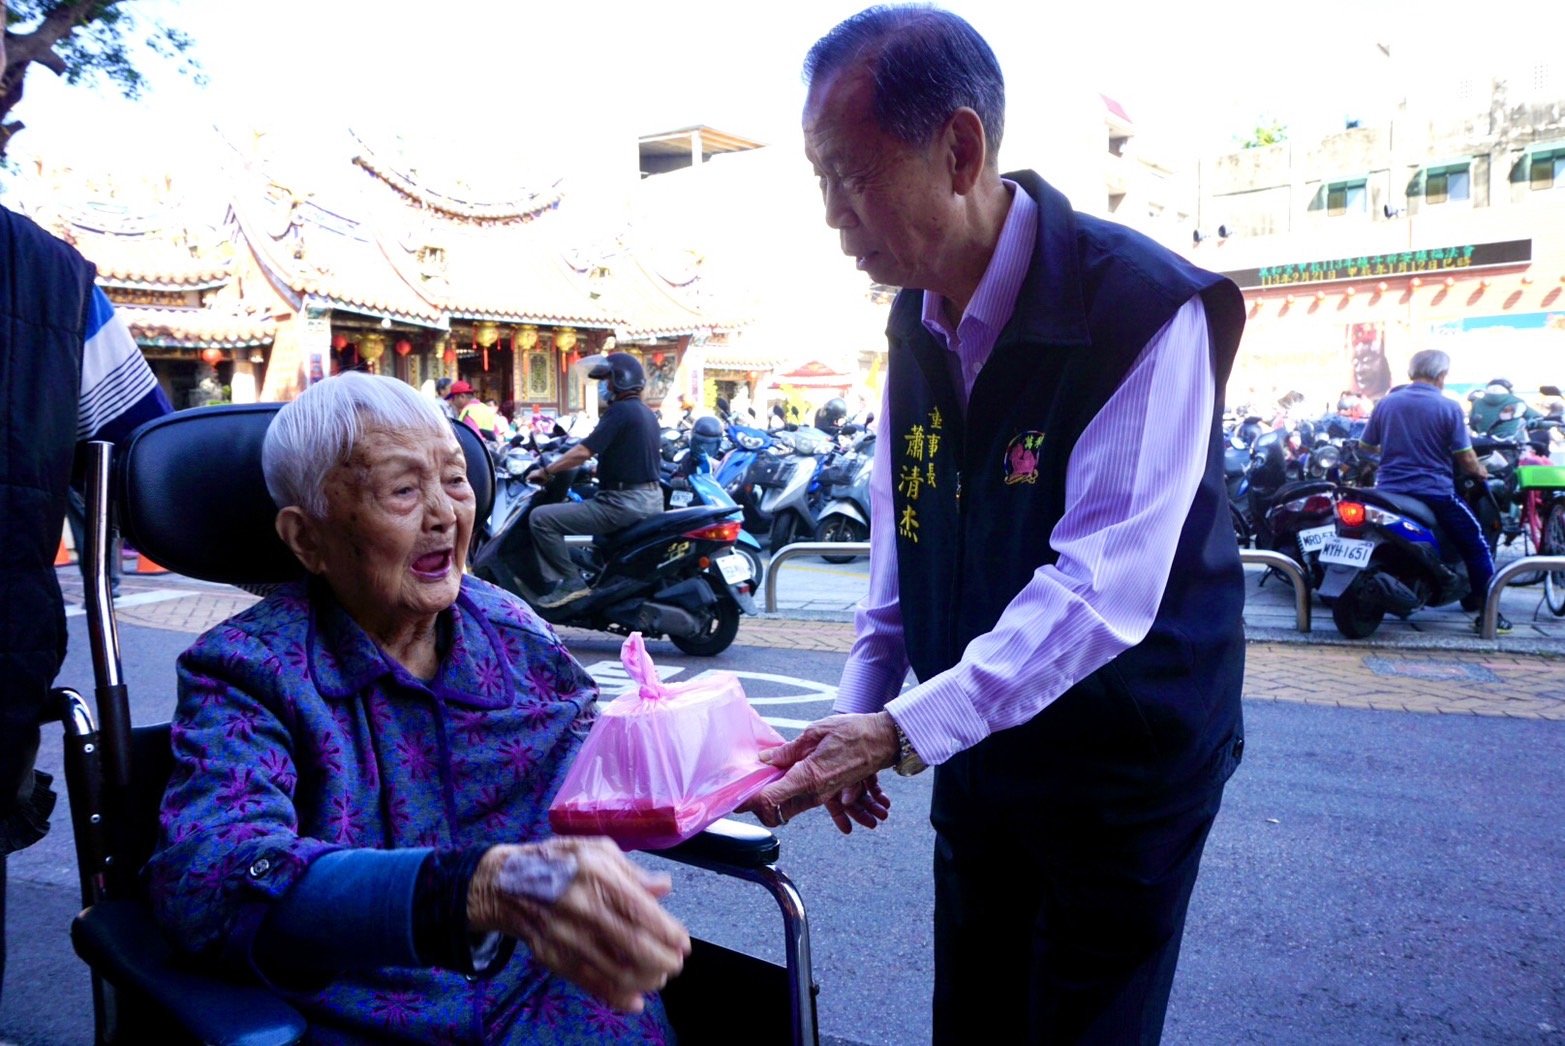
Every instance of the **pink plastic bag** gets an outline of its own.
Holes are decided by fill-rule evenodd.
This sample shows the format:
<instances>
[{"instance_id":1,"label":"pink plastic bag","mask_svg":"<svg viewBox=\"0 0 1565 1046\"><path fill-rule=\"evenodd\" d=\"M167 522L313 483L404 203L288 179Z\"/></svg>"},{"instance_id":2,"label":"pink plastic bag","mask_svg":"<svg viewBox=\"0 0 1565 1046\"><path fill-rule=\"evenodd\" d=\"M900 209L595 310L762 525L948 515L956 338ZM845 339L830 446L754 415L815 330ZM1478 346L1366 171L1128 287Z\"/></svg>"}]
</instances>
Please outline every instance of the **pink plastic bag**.
<instances>
[{"instance_id":1,"label":"pink plastic bag","mask_svg":"<svg viewBox=\"0 0 1565 1046\"><path fill-rule=\"evenodd\" d=\"M783 743L783 739L752 710L736 675L715 672L685 683L661 684L639 631L622 644L622 663L636 684L603 707L548 811L552 829L559 834L600 834L609 836L626 849L663 849L689 838L744 803L768 783L781 777L782 771L758 761L760 750Z\"/></svg>"}]
</instances>

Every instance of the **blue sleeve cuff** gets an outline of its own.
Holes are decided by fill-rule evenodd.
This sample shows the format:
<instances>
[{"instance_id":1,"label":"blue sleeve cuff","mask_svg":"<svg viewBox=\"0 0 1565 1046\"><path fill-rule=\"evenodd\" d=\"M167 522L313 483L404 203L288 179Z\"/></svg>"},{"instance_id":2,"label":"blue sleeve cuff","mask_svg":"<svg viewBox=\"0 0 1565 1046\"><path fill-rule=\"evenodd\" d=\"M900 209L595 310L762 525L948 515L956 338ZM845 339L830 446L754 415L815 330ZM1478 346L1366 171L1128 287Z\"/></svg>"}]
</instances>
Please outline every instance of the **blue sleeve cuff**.
<instances>
[{"instance_id":1,"label":"blue sleeve cuff","mask_svg":"<svg viewBox=\"0 0 1565 1046\"><path fill-rule=\"evenodd\" d=\"M306 970L326 972L387 966L421 966L414 943L413 900L420 868L432 850L425 848L385 850L367 849L335 850L316 859L296 885L272 906L255 939L255 954L263 970Z\"/></svg>"}]
</instances>

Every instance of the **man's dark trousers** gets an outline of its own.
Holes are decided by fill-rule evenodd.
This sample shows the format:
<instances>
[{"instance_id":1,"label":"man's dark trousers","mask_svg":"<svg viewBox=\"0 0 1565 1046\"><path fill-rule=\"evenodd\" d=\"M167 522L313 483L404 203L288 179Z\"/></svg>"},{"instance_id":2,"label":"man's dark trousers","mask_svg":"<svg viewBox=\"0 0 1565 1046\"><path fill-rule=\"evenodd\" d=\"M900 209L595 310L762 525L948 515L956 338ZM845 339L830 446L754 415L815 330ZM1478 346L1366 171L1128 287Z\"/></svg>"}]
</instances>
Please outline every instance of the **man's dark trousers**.
<instances>
[{"instance_id":1,"label":"man's dark trousers","mask_svg":"<svg viewBox=\"0 0 1565 1046\"><path fill-rule=\"evenodd\" d=\"M1444 536L1456 545L1467 568L1470 585L1470 602L1477 604L1473 609L1480 608L1494 573L1493 561L1479 523L1464 501L1454 496L1439 497L1421 494L1416 498L1428 506L1439 524Z\"/></svg>"},{"instance_id":2,"label":"man's dark trousers","mask_svg":"<svg viewBox=\"0 0 1565 1046\"><path fill-rule=\"evenodd\" d=\"M931 819L936 829L934 1044L969 1043L977 1021L992 1041L1010 1043L1158 1043L1190 900L1205 842L1239 752L1226 753L1205 788L1171 790L1166 796L1108 800L1088 782L1062 792L1057 781L1040 781L1037 739L1047 724L1037 721L992 736L937 768Z\"/></svg>"}]
</instances>

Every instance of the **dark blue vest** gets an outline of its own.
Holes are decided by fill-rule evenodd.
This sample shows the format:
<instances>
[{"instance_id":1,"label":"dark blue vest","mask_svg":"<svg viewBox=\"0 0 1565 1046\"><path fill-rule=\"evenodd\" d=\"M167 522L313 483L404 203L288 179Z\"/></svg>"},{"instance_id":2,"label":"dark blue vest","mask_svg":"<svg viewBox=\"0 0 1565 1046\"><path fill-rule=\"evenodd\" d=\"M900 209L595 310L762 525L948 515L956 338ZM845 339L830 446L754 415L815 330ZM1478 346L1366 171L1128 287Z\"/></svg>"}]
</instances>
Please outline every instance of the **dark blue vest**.
<instances>
[{"instance_id":1,"label":"dark blue vest","mask_svg":"<svg viewBox=\"0 0 1565 1046\"><path fill-rule=\"evenodd\" d=\"M1202 295L1216 360L1218 390L1205 475L1182 529L1170 577L1153 626L1143 641L1067 691L1024 729L1036 734L1028 750L1064 777L1078 779L1087 764L1136 792L1199 774L1238 729L1243 665L1242 578L1224 489L1220 421L1224 385L1243 329L1243 296L1229 280L1195 267L1128 228L1072 212L1066 199L1031 172L1007 175L1039 202L1040 226L1032 260L1015 309L975 383L964 418L946 365L949 354L921 324L922 292L904 291L892 306L888 375L901 608L908 656L920 680L955 666L970 640L990 630L1036 569L1057 559L1050 537L1064 511L1066 467L1078 437L1119 385L1150 338L1195 294Z\"/></svg>"},{"instance_id":2,"label":"dark blue vest","mask_svg":"<svg viewBox=\"0 0 1565 1046\"><path fill-rule=\"evenodd\" d=\"M67 650L62 598L53 562L61 538L76 435L84 336L95 270L77 252L27 220L0 207L0 789L12 789L0 797L0 822L13 812L16 783L29 765L49 689ZM6 825L7 846L26 845L28 829Z\"/></svg>"}]
</instances>

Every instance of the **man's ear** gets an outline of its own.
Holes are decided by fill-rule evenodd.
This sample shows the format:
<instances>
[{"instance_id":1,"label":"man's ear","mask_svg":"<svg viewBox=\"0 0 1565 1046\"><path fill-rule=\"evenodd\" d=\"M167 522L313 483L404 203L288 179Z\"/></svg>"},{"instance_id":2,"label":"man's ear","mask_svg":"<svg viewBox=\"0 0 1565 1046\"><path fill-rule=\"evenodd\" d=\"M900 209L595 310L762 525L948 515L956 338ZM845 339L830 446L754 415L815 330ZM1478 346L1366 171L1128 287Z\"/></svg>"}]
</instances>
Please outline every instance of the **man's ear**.
<instances>
[{"instance_id":1,"label":"man's ear","mask_svg":"<svg viewBox=\"0 0 1565 1046\"><path fill-rule=\"evenodd\" d=\"M988 161L988 146L981 119L973 109L963 106L951 116L946 129L948 151L953 190L960 195L966 195L977 182Z\"/></svg>"},{"instance_id":2,"label":"man's ear","mask_svg":"<svg viewBox=\"0 0 1565 1046\"><path fill-rule=\"evenodd\" d=\"M324 573L324 557L321 541L320 523L312 519L299 506L291 506L281 510L276 517L275 528L278 535L310 573L318 575Z\"/></svg>"}]
</instances>

